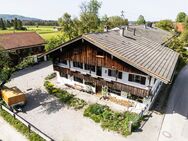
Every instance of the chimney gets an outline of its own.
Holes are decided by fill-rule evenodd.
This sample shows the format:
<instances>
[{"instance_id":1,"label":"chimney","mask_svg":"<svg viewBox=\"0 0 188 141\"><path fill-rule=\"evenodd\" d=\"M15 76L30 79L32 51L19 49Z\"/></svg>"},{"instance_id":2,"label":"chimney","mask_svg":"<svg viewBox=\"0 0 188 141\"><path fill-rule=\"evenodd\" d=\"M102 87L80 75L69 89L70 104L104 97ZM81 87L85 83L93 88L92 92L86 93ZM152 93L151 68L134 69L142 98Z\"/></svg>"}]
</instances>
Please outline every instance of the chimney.
<instances>
[{"instance_id":1,"label":"chimney","mask_svg":"<svg viewBox=\"0 0 188 141\"><path fill-rule=\"evenodd\" d=\"M120 30L120 36L124 36L125 28L123 26Z\"/></svg>"},{"instance_id":2,"label":"chimney","mask_svg":"<svg viewBox=\"0 0 188 141\"><path fill-rule=\"evenodd\" d=\"M104 28L104 32L108 32L109 30L109 26L105 26Z\"/></svg>"},{"instance_id":3,"label":"chimney","mask_svg":"<svg viewBox=\"0 0 188 141\"><path fill-rule=\"evenodd\" d=\"M136 28L134 28L133 31L133 35L136 36Z\"/></svg>"}]
</instances>

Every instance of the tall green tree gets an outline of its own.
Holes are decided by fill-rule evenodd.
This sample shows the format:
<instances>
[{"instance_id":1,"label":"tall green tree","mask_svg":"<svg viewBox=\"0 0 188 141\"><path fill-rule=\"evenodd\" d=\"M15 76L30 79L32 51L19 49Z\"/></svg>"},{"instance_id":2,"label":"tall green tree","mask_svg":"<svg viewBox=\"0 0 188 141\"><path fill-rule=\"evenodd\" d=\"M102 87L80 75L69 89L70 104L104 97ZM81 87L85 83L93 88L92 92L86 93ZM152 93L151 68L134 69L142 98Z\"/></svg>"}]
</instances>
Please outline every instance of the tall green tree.
<instances>
[{"instance_id":1,"label":"tall green tree","mask_svg":"<svg viewBox=\"0 0 188 141\"><path fill-rule=\"evenodd\" d=\"M16 31L18 28L18 19L16 17L13 21L13 26Z\"/></svg>"},{"instance_id":2,"label":"tall green tree","mask_svg":"<svg viewBox=\"0 0 188 141\"><path fill-rule=\"evenodd\" d=\"M102 3L97 1L98 0L91 0L88 2L84 3L82 3L81 7L80 5L81 11L80 18L81 24L80 29L81 27L81 32L84 33L94 32L98 31L100 23L100 18L98 17L98 13Z\"/></svg>"},{"instance_id":3,"label":"tall green tree","mask_svg":"<svg viewBox=\"0 0 188 141\"><path fill-rule=\"evenodd\" d=\"M128 20L123 18L119 16L111 16L113 17L109 17L108 23L109 23L110 28L112 28L120 26L128 25Z\"/></svg>"},{"instance_id":4,"label":"tall green tree","mask_svg":"<svg viewBox=\"0 0 188 141\"><path fill-rule=\"evenodd\" d=\"M18 30L22 30L23 26L23 25L21 20L17 20L17 28Z\"/></svg>"},{"instance_id":5,"label":"tall green tree","mask_svg":"<svg viewBox=\"0 0 188 141\"><path fill-rule=\"evenodd\" d=\"M184 22L186 17L186 13L185 12L182 12L178 13L176 20L176 22Z\"/></svg>"},{"instance_id":6,"label":"tall green tree","mask_svg":"<svg viewBox=\"0 0 188 141\"><path fill-rule=\"evenodd\" d=\"M1 17L0 22L0 27L2 30L6 30L5 24L3 19Z\"/></svg>"},{"instance_id":7,"label":"tall green tree","mask_svg":"<svg viewBox=\"0 0 188 141\"><path fill-rule=\"evenodd\" d=\"M11 21L7 20L6 23L6 27L9 28L12 26Z\"/></svg>"},{"instance_id":8,"label":"tall green tree","mask_svg":"<svg viewBox=\"0 0 188 141\"><path fill-rule=\"evenodd\" d=\"M139 25L144 24L146 23L145 19L143 15L140 15L138 18L136 23Z\"/></svg>"},{"instance_id":9,"label":"tall green tree","mask_svg":"<svg viewBox=\"0 0 188 141\"><path fill-rule=\"evenodd\" d=\"M61 17L58 21L59 23L62 28L62 32L65 34L66 38L70 39L69 40L75 37L72 35L74 34L73 31L74 33L73 29L74 23L73 25L73 20L71 19L71 15L67 13L65 13L62 18Z\"/></svg>"},{"instance_id":10,"label":"tall green tree","mask_svg":"<svg viewBox=\"0 0 188 141\"><path fill-rule=\"evenodd\" d=\"M173 28L174 30L174 26L172 21L170 20L162 20L158 22L154 25L157 27L167 31L172 31Z\"/></svg>"}]
</instances>

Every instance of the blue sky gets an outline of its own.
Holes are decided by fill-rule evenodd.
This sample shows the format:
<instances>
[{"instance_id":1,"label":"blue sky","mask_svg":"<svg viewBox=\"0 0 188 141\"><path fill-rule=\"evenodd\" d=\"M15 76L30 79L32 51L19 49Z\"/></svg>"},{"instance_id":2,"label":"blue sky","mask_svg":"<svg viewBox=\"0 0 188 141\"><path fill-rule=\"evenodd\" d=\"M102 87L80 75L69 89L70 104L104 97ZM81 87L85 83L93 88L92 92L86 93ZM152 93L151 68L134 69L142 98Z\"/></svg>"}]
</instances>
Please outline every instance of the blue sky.
<instances>
[{"instance_id":1,"label":"blue sky","mask_svg":"<svg viewBox=\"0 0 188 141\"><path fill-rule=\"evenodd\" d=\"M115 15L120 15L122 10L126 11L125 12L125 17L129 19L130 21L135 20L137 19L140 14L144 15L145 19L148 21L158 20L163 19L170 19L174 20L175 19L178 12L183 11L187 13L188 15L188 0L98 0L102 2L102 7L100 10L100 16L102 16L106 14L110 16ZM55 20L63 15L63 13L67 12L74 16L79 16L80 11L79 7L81 3L85 1L90 1L88 0L0 0L0 14L19 14L25 16L51 20Z\"/></svg>"}]
</instances>

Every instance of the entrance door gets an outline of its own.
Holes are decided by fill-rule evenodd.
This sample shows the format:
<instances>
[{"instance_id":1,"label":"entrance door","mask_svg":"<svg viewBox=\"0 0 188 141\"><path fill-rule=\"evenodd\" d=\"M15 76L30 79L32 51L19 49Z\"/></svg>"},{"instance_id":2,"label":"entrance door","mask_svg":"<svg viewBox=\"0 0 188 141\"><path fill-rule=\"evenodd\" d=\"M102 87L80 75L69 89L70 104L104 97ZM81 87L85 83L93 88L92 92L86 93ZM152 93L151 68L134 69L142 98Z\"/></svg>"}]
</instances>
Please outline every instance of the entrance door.
<instances>
[{"instance_id":1,"label":"entrance door","mask_svg":"<svg viewBox=\"0 0 188 141\"><path fill-rule=\"evenodd\" d=\"M102 67L97 66L97 74L98 76L102 76Z\"/></svg>"},{"instance_id":2,"label":"entrance door","mask_svg":"<svg viewBox=\"0 0 188 141\"><path fill-rule=\"evenodd\" d=\"M96 86L96 94L101 94L102 90L102 86Z\"/></svg>"}]
</instances>

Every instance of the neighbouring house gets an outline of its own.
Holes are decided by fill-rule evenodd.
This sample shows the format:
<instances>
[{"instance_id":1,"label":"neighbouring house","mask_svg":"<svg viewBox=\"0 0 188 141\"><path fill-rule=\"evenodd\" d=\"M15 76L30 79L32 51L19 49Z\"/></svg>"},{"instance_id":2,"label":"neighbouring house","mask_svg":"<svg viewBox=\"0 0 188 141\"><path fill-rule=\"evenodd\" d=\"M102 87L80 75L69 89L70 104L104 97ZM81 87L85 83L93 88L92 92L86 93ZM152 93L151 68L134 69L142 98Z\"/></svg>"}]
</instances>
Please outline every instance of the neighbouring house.
<instances>
[{"instance_id":1,"label":"neighbouring house","mask_svg":"<svg viewBox=\"0 0 188 141\"><path fill-rule=\"evenodd\" d=\"M85 34L61 45L61 46L42 55L53 58L54 69L57 73L57 81L61 84L65 84L69 86L95 94L102 93L106 93L117 98L124 99L131 99L149 106L153 101L161 88L162 84L169 84L172 82L173 76L176 66L178 60L179 54L163 45L170 39L171 39L172 35L165 31L154 28L134 27L135 28L129 27L124 27L114 30L105 29L105 32L101 33L95 33Z\"/></svg>"},{"instance_id":2,"label":"neighbouring house","mask_svg":"<svg viewBox=\"0 0 188 141\"><path fill-rule=\"evenodd\" d=\"M30 55L32 55L37 63L37 56L40 54L44 53L45 50L44 49L45 40L39 35L35 32L18 32L16 33L12 33L0 34L0 49L8 51L11 56L12 57L16 60L13 61L19 60L18 59L26 57Z\"/></svg>"}]
</instances>

